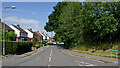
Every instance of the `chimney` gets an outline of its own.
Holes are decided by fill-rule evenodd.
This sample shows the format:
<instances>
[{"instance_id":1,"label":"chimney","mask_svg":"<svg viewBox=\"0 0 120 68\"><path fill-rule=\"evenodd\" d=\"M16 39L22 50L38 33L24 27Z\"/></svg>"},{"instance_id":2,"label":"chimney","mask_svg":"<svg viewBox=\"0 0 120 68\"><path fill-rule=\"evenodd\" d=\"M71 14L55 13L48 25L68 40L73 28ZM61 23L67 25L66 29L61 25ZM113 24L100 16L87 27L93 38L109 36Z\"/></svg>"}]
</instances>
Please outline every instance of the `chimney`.
<instances>
[{"instance_id":1,"label":"chimney","mask_svg":"<svg viewBox=\"0 0 120 68\"><path fill-rule=\"evenodd\" d=\"M40 32L38 31L37 31L38 33Z\"/></svg>"},{"instance_id":2,"label":"chimney","mask_svg":"<svg viewBox=\"0 0 120 68\"><path fill-rule=\"evenodd\" d=\"M30 31L32 31L32 28L30 28Z\"/></svg>"},{"instance_id":3,"label":"chimney","mask_svg":"<svg viewBox=\"0 0 120 68\"><path fill-rule=\"evenodd\" d=\"M18 25L16 26L20 28L20 26Z\"/></svg>"}]
</instances>

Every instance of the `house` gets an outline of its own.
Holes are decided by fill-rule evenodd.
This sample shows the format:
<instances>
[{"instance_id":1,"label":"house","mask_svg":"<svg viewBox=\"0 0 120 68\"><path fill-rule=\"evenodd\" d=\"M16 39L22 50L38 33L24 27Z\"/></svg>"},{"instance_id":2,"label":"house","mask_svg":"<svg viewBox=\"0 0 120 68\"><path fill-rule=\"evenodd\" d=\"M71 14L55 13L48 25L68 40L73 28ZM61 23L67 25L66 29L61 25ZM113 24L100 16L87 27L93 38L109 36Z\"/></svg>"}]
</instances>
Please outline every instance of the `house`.
<instances>
[{"instance_id":1,"label":"house","mask_svg":"<svg viewBox=\"0 0 120 68\"><path fill-rule=\"evenodd\" d=\"M35 31L33 35L34 41L38 41L37 37L38 35L36 33Z\"/></svg>"},{"instance_id":2,"label":"house","mask_svg":"<svg viewBox=\"0 0 120 68\"><path fill-rule=\"evenodd\" d=\"M46 40L47 40L47 36L43 33L45 32L41 33L43 41Z\"/></svg>"},{"instance_id":3,"label":"house","mask_svg":"<svg viewBox=\"0 0 120 68\"><path fill-rule=\"evenodd\" d=\"M35 32L34 32L37 36L37 41L39 41L39 42L43 40L42 38L44 37L39 33L39 31Z\"/></svg>"},{"instance_id":4,"label":"house","mask_svg":"<svg viewBox=\"0 0 120 68\"><path fill-rule=\"evenodd\" d=\"M33 41L33 39L34 35L33 37L34 33L32 30L32 28L28 29L25 29L25 30L28 34L27 33L28 41Z\"/></svg>"},{"instance_id":5,"label":"house","mask_svg":"<svg viewBox=\"0 0 120 68\"><path fill-rule=\"evenodd\" d=\"M16 26L12 24L8 26L13 29L17 35L16 41L27 41L27 35L28 33L22 29L19 25Z\"/></svg>"},{"instance_id":6,"label":"house","mask_svg":"<svg viewBox=\"0 0 120 68\"><path fill-rule=\"evenodd\" d=\"M50 41L50 36L49 38L48 34L46 34L46 40Z\"/></svg>"},{"instance_id":7,"label":"house","mask_svg":"<svg viewBox=\"0 0 120 68\"><path fill-rule=\"evenodd\" d=\"M44 31L41 35L43 36L43 41L47 41L50 42L50 36L49 38L48 34L44 34Z\"/></svg>"},{"instance_id":8,"label":"house","mask_svg":"<svg viewBox=\"0 0 120 68\"><path fill-rule=\"evenodd\" d=\"M9 31L7 32L13 31L15 31L6 24L2 22L1 23L1 18L0 20L0 26L1 28L0 29L3 29L4 28L4 24L5 24L5 30Z\"/></svg>"}]
</instances>

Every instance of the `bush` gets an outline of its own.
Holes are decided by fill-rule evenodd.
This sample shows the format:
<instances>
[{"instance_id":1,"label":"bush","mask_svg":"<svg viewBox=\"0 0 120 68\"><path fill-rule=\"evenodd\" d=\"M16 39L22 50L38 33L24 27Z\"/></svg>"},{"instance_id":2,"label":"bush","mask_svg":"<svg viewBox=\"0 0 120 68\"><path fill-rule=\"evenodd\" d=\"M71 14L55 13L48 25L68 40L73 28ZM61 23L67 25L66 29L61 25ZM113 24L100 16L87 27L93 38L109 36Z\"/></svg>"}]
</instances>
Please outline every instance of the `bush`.
<instances>
[{"instance_id":1,"label":"bush","mask_svg":"<svg viewBox=\"0 0 120 68\"><path fill-rule=\"evenodd\" d=\"M8 54L20 54L31 51L32 44L34 44L32 42L24 41L5 41L5 53Z\"/></svg>"},{"instance_id":2,"label":"bush","mask_svg":"<svg viewBox=\"0 0 120 68\"><path fill-rule=\"evenodd\" d=\"M41 43L45 45L47 43L44 41Z\"/></svg>"},{"instance_id":3,"label":"bush","mask_svg":"<svg viewBox=\"0 0 120 68\"><path fill-rule=\"evenodd\" d=\"M35 47L39 48L39 47L43 46L41 44L41 42L34 41Z\"/></svg>"},{"instance_id":4,"label":"bush","mask_svg":"<svg viewBox=\"0 0 120 68\"><path fill-rule=\"evenodd\" d=\"M46 43L46 45L50 45L50 43Z\"/></svg>"}]
</instances>

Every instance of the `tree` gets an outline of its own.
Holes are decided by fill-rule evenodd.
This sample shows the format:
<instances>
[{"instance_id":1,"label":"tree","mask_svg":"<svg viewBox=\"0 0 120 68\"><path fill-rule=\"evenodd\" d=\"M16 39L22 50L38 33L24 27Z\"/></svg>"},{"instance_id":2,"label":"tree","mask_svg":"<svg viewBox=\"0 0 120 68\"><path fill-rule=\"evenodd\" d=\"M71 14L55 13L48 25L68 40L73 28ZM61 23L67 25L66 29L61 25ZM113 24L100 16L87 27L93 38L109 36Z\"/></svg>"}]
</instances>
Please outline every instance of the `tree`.
<instances>
[{"instance_id":1,"label":"tree","mask_svg":"<svg viewBox=\"0 0 120 68\"><path fill-rule=\"evenodd\" d=\"M64 5L65 7L67 2L60 2L55 6L54 7L53 6L54 10L48 17L49 21L47 22L45 27L44 28L45 30L51 32L49 31L53 31L56 30L59 26L59 24L62 24L58 21L59 19L59 17L62 12L62 7L63 9Z\"/></svg>"},{"instance_id":2,"label":"tree","mask_svg":"<svg viewBox=\"0 0 120 68\"><path fill-rule=\"evenodd\" d=\"M77 2L63 2L59 3L54 7L55 11L49 16L49 20L46 25L45 28L47 31L54 31L56 33L54 37L55 40L64 42L65 44L63 45L67 48L69 48L76 45L87 44L91 45L95 45L108 42L107 43L119 40L120 36L119 37L120 31L120 10L119 5L120 7L120 2L114 3L116 2L102 2L104 3L98 2L83 2L85 3ZM116 36L117 38L115 38ZM61 11L58 11L59 10Z\"/></svg>"},{"instance_id":3,"label":"tree","mask_svg":"<svg viewBox=\"0 0 120 68\"><path fill-rule=\"evenodd\" d=\"M5 40L14 41L16 41L17 36L14 32L14 31L7 32L9 31L5 30ZM1 30L2 32L2 40L3 38L3 30Z\"/></svg>"}]
</instances>

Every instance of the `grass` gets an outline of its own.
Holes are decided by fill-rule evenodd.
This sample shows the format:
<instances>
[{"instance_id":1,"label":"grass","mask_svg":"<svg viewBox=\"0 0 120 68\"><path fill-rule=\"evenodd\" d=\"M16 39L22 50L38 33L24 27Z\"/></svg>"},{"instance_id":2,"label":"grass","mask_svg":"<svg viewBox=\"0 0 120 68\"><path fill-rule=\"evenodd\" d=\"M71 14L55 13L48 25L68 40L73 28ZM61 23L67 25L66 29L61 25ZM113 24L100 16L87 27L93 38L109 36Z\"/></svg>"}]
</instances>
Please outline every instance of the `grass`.
<instances>
[{"instance_id":1,"label":"grass","mask_svg":"<svg viewBox=\"0 0 120 68\"><path fill-rule=\"evenodd\" d=\"M0 58L5 58L9 56L7 56L0 56Z\"/></svg>"},{"instance_id":2,"label":"grass","mask_svg":"<svg viewBox=\"0 0 120 68\"><path fill-rule=\"evenodd\" d=\"M4 58L4 56L0 56L0 58Z\"/></svg>"},{"instance_id":3,"label":"grass","mask_svg":"<svg viewBox=\"0 0 120 68\"><path fill-rule=\"evenodd\" d=\"M109 44L103 44L99 46L87 46L83 45L74 47L69 50L79 53L81 53L91 55L104 57L109 58L111 58L111 50L110 52L109 49L118 49L119 44L120 46L120 41L119 43ZM113 56L112 57L115 58L116 58L116 52L113 52ZM120 60L120 53L119 51L118 57ZM120 50L120 49L119 48L119 50Z\"/></svg>"}]
</instances>

